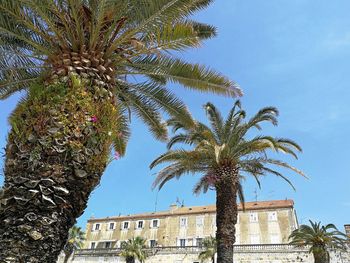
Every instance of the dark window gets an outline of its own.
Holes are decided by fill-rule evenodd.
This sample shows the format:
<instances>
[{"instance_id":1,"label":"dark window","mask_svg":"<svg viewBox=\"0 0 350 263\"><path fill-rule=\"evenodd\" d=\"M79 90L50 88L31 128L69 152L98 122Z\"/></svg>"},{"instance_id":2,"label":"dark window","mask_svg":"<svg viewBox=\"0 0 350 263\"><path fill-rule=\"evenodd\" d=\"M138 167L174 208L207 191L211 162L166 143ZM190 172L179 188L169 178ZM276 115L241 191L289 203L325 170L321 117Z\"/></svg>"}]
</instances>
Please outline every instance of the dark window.
<instances>
[{"instance_id":1,"label":"dark window","mask_svg":"<svg viewBox=\"0 0 350 263\"><path fill-rule=\"evenodd\" d=\"M110 223L109 226L109 230L113 230L114 228L115 223L114 225L114 223Z\"/></svg>"},{"instance_id":2,"label":"dark window","mask_svg":"<svg viewBox=\"0 0 350 263\"><path fill-rule=\"evenodd\" d=\"M96 224L95 225L95 230L100 230L100 224L98 223Z\"/></svg>"},{"instance_id":3,"label":"dark window","mask_svg":"<svg viewBox=\"0 0 350 263\"><path fill-rule=\"evenodd\" d=\"M196 244L198 247L202 247L203 243L203 239L201 238L197 238L196 240Z\"/></svg>"},{"instance_id":4,"label":"dark window","mask_svg":"<svg viewBox=\"0 0 350 263\"><path fill-rule=\"evenodd\" d=\"M91 249L94 249L96 245L95 241L94 243L93 241L91 244Z\"/></svg>"},{"instance_id":5,"label":"dark window","mask_svg":"<svg viewBox=\"0 0 350 263\"><path fill-rule=\"evenodd\" d=\"M157 228L158 226L158 220L153 220L152 225L153 228Z\"/></svg>"},{"instance_id":6,"label":"dark window","mask_svg":"<svg viewBox=\"0 0 350 263\"><path fill-rule=\"evenodd\" d=\"M150 247L155 247L156 245L156 240L150 240Z\"/></svg>"},{"instance_id":7,"label":"dark window","mask_svg":"<svg viewBox=\"0 0 350 263\"><path fill-rule=\"evenodd\" d=\"M186 240L184 239L180 239L180 247L185 247L186 245Z\"/></svg>"},{"instance_id":8,"label":"dark window","mask_svg":"<svg viewBox=\"0 0 350 263\"><path fill-rule=\"evenodd\" d=\"M105 247L106 249L111 248L111 242L105 242Z\"/></svg>"},{"instance_id":9,"label":"dark window","mask_svg":"<svg viewBox=\"0 0 350 263\"><path fill-rule=\"evenodd\" d=\"M129 222L124 222L123 227L123 229L128 229L129 227Z\"/></svg>"},{"instance_id":10,"label":"dark window","mask_svg":"<svg viewBox=\"0 0 350 263\"><path fill-rule=\"evenodd\" d=\"M138 221L138 227L139 229L143 228L143 221Z\"/></svg>"}]
</instances>

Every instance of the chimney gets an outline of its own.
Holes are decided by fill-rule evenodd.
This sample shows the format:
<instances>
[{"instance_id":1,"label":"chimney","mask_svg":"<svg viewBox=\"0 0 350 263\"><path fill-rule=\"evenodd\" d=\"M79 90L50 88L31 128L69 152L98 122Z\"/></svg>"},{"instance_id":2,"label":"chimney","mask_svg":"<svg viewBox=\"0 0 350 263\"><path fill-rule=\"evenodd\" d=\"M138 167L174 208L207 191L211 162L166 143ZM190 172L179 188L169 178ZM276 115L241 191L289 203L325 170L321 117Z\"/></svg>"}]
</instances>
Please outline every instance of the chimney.
<instances>
[{"instance_id":1,"label":"chimney","mask_svg":"<svg viewBox=\"0 0 350 263\"><path fill-rule=\"evenodd\" d=\"M169 208L171 213L172 212L173 212L178 209L178 207L176 203L172 203L174 204L171 204Z\"/></svg>"}]
</instances>

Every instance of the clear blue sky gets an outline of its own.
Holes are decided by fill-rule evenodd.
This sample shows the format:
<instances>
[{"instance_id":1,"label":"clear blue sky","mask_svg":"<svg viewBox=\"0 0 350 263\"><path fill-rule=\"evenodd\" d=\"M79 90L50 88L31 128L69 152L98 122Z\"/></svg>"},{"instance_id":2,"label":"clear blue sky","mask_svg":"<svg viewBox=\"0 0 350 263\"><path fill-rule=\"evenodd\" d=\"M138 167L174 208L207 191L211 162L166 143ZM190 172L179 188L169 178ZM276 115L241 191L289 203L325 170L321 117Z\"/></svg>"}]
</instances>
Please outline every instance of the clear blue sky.
<instances>
[{"instance_id":1,"label":"clear blue sky","mask_svg":"<svg viewBox=\"0 0 350 263\"><path fill-rule=\"evenodd\" d=\"M195 16L201 21L215 25L218 29L218 37L205 43L201 49L189 51L181 55L190 61L204 63L220 71L239 83L245 92L242 102L249 114L255 113L259 108L270 105L278 107L280 111L279 128L266 126L263 132L296 140L303 148L304 152L298 161L282 157L307 173L310 179L306 180L287 171L285 174L291 178L297 189L296 193L284 182L272 176L263 179L262 189L258 191L258 200L290 198L294 200L300 223L307 223L307 219L320 220L324 223L335 223L342 231L344 223L350 223L350 192L349 159L350 109L349 105L350 93L350 20L349 16L350 4L348 0L327 1L323 0L249 0L218 0L211 7ZM77 222L83 227L90 216L100 217L149 211L154 211L157 193L151 189L153 171L148 170L149 163L165 150L165 146L152 138L141 123L133 118L133 132L126 157L113 163L107 168L100 185L92 195L85 213ZM198 196L192 195L192 188L198 177L189 176L168 184L158 194L157 210L164 210L178 198L185 201L185 205L203 205L215 202L215 196L213 192ZM212 101L226 114L234 100L185 90L178 86L170 85L173 90L187 103L194 116L201 120L206 120L201 106L208 101ZM1 116L0 144L5 147L5 140L8 129L7 118L19 97L15 96L0 103ZM245 183L246 200L254 200L256 186L251 179Z\"/></svg>"}]
</instances>

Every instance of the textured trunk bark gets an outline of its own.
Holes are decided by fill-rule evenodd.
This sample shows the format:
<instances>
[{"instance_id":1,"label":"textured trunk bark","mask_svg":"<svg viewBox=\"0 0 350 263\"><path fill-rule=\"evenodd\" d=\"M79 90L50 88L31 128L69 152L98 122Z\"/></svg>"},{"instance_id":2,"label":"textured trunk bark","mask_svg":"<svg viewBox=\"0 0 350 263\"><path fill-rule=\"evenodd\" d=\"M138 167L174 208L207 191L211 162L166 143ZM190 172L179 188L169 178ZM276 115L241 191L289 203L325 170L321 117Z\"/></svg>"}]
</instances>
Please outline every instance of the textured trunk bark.
<instances>
[{"instance_id":1,"label":"textured trunk bark","mask_svg":"<svg viewBox=\"0 0 350 263\"><path fill-rule=\"evenodd\" d=\"M126 259L126 263L135 263L135 261L134 257L127 257Z\"/></svg>"},{"instance_id":2,"label":"textured trunk bark","mask_svg":"<svg viewBox=\"0 0 350 263\"><path fill-rule=\"evenodd\" d=\"M65 254L64 261L64 263L67 263L71 255L72 254L68 255L70 254Z\"/></svg>"},{"instance_id":3,"label":"textured trunk bark","mask_svg":"<svg viewBox=\"0 0 350 263\"><path fill-rule=\"evenodd\" d=\"M34 263L39 262L52 263L56 262L59 254L66 242L68 235L68 230L75 224L76 220L83 212L91 192L99 182L108 160L110 147L112 139L107 134L109 130L114 128L108 122L114 123L115 119L112 98L101 98L85 84L70 81L64 84L57 84L44 87L32 87L28 99L18 106L10 120L12 129L9 135L6 149L5 174L5 181L3 195L0 200L0 262L17 262Z\"/></svg>"},{"instance_id":4,"label":"textured trunk bark","mask_svg":"<svg viewBox=\"0 0 350 263\"><path fill-rule=\"evenodd\" d=\"M328 252L322 252L324 253L319 253L315 254L314 252L313 256L314 254L314 262L317 263L330 263L330 259L329 254Z\"/></svg>"},{"instance_id":5,"label":"textured trunk bark","mask_svg":"<svg viewBox=\"0 0 350 263\"><path fill-rule=\"evenodd\" d=\"M229 165L225 165L218 170L217 173L220 173L220 181L216 185L216 207L217 211L216 218L217 230L216 234L217 244L217 263L233 263L233 246L235 242L235 225L237 222L237 216L238 212L237 207L237 192L239 180L238 177L238 169Z\"/></svg>"}]
</instances>

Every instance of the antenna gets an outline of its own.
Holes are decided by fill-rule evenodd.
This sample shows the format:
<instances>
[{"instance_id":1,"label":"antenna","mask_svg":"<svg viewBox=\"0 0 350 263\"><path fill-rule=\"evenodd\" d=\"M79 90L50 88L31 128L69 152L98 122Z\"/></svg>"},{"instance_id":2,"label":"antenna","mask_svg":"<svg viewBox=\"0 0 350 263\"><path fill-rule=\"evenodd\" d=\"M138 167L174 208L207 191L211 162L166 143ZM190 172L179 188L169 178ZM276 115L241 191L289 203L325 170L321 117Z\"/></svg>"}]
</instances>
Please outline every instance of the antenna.
<instances>
[{"instance_id":1,"label":"antenna","mask_svg":"<svg viewBox=\"0 0 350 263\"><path fill-rule=\"evenodd\" d=\"M184 200L180 200L178 196L176 199L176 203L181 207L184 207Z\"/></svg>"},{"instance_id":2,"label":"antenna","mask_svg":"<svg viewBox=\"0 0 350 263\"><path fill-rule=\"evenodd\" d=\"M157 206L158 198L159 189L156 194L155 205L154 212L158 211L157 210Z\"/></svg>"},{"instance_id":3,"label":"antenna","mask_svg":"<svg viewBox=\"0 0 350 263\"><path fill-rule=\"evenodd\" d=\"M258 198L258 194L257 189L256 187L254 191L255 202L257 203Z\"/></svg>"}]
</instances>

